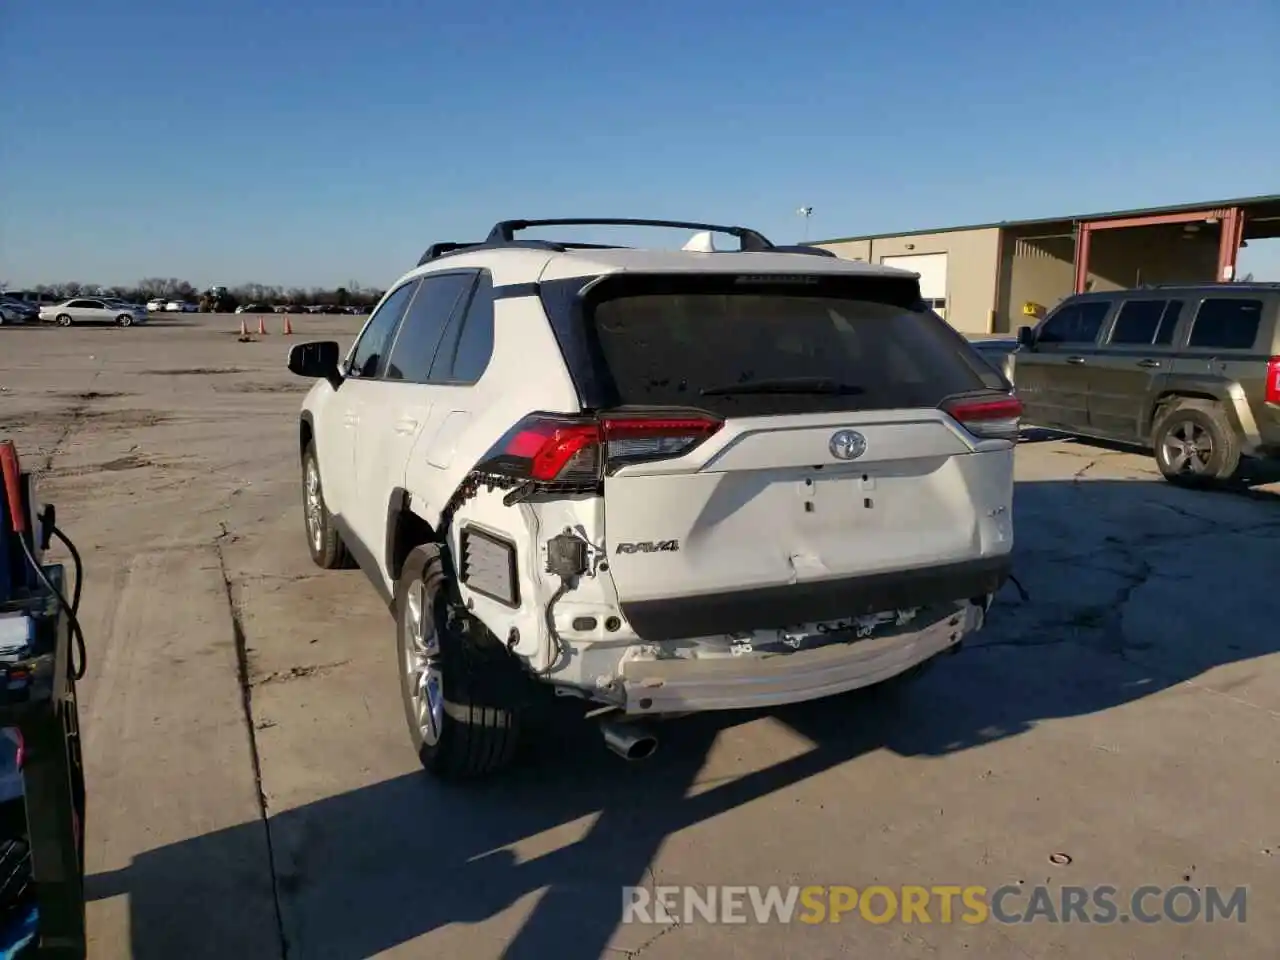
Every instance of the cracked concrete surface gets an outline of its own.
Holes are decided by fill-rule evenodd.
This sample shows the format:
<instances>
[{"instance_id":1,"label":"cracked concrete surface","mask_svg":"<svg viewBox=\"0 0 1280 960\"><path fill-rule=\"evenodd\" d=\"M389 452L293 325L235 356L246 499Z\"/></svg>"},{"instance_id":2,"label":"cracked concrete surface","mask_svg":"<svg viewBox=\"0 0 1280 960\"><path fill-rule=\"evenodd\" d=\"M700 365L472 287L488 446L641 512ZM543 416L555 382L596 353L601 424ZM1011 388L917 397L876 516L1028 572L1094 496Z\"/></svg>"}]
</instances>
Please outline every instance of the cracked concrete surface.
<instances>
[{"instance_id":1,"label":"cracked concrete surface","mask_svg":"<svg viewBox=\"0 0 1280 960\"><path fill-rule=\"evenodd\" d=\"M496 783L447 791L421 778L402 726L389 617L358 571L317 572L303 546L296 460L296 408L306 385L283 372L283 338L238 343L233 318L187 320L178 328L0 331L0 429L14 432L27 462L48 472L42 491L89 562L83 616L91 659L83 690L89 787L91 957L513 957L1036 957L1273 957L1279 937L1280 654L1276 537L1280 534L1280 485L1226 493L1178 491L1159 479L1148 457L1062 439L1034 439L1018 449L1016 573L1028 596L1006 587L984 632L913 686L764 712L690 718L664 725L661 750L647 765L625 766L562 703L549 706L519 768ZM870 884L1065 885L1249 887L1247 924L873 924L856 917L821 925L619 924L623 885ZM303 318L298 333L350 336L358 320ZM132 470L101 467L131 457Z\"/></svg>"}]
</instances>

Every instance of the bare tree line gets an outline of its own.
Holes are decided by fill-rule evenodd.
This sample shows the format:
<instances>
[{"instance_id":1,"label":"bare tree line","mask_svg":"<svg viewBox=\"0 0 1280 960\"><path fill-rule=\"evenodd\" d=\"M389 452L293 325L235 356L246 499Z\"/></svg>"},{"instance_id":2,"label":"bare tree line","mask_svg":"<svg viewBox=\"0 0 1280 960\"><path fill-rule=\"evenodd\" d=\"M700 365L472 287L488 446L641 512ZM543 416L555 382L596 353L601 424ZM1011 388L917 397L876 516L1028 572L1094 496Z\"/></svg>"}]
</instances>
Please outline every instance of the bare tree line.
<instances>
[{"instance_id":1,"label":"bare tree line","mask_svg":"<svg viewBox=\"0 0 1280 960\"><path fill-rule=\"evenodd\" d=\"M324 305L342 307L373 307L382 296L382 291L363 287L355 280L341 287L291 287L254 283L202 291L188 281L177 278L144 278L133 285L104 285L74 281L37 285L31 289L42 298L64 299L82 296L107 296L140 303L156 299L174 300L206 304L214 301L223 308L232 300L231 308L239 304L256 304L264 307Z\"/></svg>"}]
</instances>

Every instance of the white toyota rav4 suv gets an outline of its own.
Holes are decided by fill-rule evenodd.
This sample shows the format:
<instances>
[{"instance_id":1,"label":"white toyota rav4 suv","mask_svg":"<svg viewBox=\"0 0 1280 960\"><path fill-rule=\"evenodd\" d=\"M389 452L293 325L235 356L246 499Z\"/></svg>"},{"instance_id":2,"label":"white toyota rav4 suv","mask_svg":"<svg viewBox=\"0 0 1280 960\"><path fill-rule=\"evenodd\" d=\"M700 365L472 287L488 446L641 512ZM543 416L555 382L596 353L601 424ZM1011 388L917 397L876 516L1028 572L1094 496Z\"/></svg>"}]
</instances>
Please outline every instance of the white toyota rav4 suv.
<instances>
[{"instance_id":1,"label":"white toyota rav4 suv","mask_svg":"<svg viewBox=\"0 0 1280 960\"><path fill-rule=\"evenodd\" d=\"M402 694L411 735L424 767L445 778L486 774L511 759L530 678L607 708L602 724L607 745L630 759L650 755L658 742L647 719L706 710L769 706L826 696L888 680L930 660L982 625L994 595L1010 573L1014 447L1021 408L1008 382L921 301L917 274L833 257L812 247L777 247L753 229L666 221L503 221L479 244L437 244L382 298L344 359L336 342L299 343L289 355L292 372L318 381L303 402L299 435L307 538L314 561L327 569L355 560L371 579L396 617ZM676 227L702 231L680 252L516 239L529 226L600 224ZM734 236L740 250L714 251L713 232Z\"/></svg>"}]
</instances>

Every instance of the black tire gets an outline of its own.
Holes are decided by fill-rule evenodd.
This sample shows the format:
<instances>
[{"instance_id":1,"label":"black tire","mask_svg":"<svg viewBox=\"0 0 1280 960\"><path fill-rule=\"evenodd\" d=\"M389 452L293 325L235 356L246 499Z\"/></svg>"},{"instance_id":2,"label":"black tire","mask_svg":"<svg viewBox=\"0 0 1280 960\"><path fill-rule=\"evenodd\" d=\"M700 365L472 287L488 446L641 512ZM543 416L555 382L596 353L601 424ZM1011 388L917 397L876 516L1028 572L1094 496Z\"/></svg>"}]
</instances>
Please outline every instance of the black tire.
<instances>
[{"instance_id":1,"label":"black tire","mask_svg":"<svg viewBox=\"0 0 1280 960\"><path fill-rule=\"evenodd\" d=\"M308 444L303 456L302 469L302 485L304 516L304 525L309 552L314 563L323 569L337 569L345 567L350 563L348 552L336 528L333 517L324 501L319 465L314 442ZM314 492L311 485L314 481Z\"/></svg>"},{"instance_id":2,"label":"black tire","mask_svg":"<svg viewBox=\"0 0 1280 960\"><path fill-rule=\"evenodd\" d=\"M407 557L396 585L395 600L398 668L404 711L413 746L426 772L442 780L469 780L489 775L509 765L515 756L519 741L522 674L512 658L452 599L445 565L438 546L430 544L416 547ZM423 688L433 691L429 699Z\"/></svg>"},{"instance_id":3,"label":"black tire","mask_svg":"<svg viewBox=\"0 0 1280 960\"><path fill-rule=\"evenodd\" d=\"M132 316L128 314L122 314L116 317L116 324L121 327L128 327L132 325L134 321Z\"/></svg>"},{"instance_id":4,"label":"black tire","mask_svg":"<svg viewBox=\"0 0 1280 960\"><path fill-rule=\"evenodd\" d=\"M73 320L69 315L61 314L56 317L55 321L59 326L68 327L72 326Z\"/></svg>"},{"instance_id":5,"label":"black tire","mask_svg":"<svg viewBox=\"0 0 1280 960\"><path fill-rule=\"evenodd\" d=\"M1153 430L1152 445L1157 465L1166 480L1184 486L1201 486L1228 481L1237 474L1242 455L1240 440L1224 409L1216 402L1188 400L1166 408L1158 417Z\"/></svg>"}]
</instances>

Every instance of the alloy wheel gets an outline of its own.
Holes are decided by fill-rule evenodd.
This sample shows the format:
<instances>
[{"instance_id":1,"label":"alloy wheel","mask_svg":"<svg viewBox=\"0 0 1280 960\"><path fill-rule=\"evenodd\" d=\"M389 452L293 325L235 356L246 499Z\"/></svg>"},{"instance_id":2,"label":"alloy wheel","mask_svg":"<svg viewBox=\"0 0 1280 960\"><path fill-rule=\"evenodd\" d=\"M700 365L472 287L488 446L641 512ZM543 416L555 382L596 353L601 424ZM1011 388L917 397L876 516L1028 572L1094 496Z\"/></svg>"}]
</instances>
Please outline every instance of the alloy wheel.
<instances>
[{"instance_id":1,"label":"alloy wheel","mask_svg":"<svg viewBox=\"0 0 1280 960\"><path fill-rule=\"evenodd\" d=\"M308 536L313 549L318 553L322 550L324 530L324 503L317 464L314 459L308 459L306 467L305 482L305 519Z\"/></svg>"},{"instance_id":2,"label":"alloy wheel","mask_svg":"<svg viewBox=\"0 0 1280 960\"><path fill-rule=\"evenodd\" d=\"M434 746L439 742L444 716L443 674L438 633L425 586L420 580L412 584L407 595L403 628L406 632L404 667L411 706L418 730L424 744Z\"/></svg>"},{"instance_id":3,"label":"alloy wheel","mask_svg":"<svg viewBox=\"0 0 1280 960\"><path fill-rule=\"evenodd\" d=\"M1202 475L1208 473L1214 450L1213 440L1208 430L1191 420L1183 420L1174 424L1166 433L1162 443L1162 455L1171 472L1178 474Z\"/></svg>"}]
</instances>

